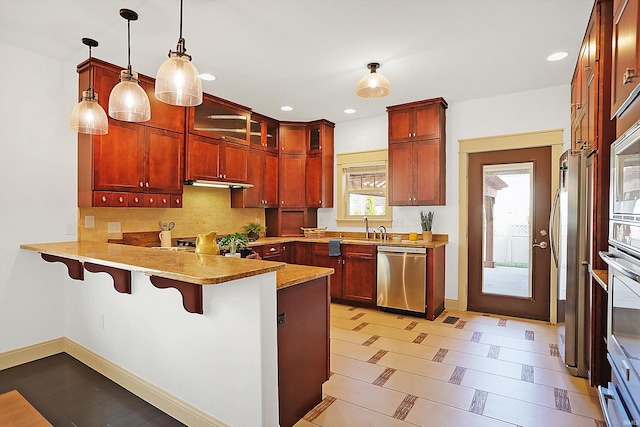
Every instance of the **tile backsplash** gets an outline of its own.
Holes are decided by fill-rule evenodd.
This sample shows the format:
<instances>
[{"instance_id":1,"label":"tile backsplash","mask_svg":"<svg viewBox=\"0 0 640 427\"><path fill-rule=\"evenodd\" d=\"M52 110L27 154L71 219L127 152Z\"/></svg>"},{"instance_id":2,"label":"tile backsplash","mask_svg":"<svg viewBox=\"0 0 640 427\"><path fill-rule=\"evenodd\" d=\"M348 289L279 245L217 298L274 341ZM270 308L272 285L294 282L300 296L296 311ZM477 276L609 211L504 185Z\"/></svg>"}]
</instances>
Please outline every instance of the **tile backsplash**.
<instances>
[{"instance_id":1,"label":"tile backsplash","mask_svg":"<svg viewBox=\"0 0 640 427\"><path fill-rule=\"evenodd\" d=\"M122 237L122 232L160 231L159 221L168 222L175 221L175 227L172 231L172 237L189 237L215 230L220 234L226 234L237 231L241 231L242 226L257 219L263 224L265 224L264 209L256 208L232 209L230 205L230 189L225 189L185 186L183 196L183 207L179 209L141 208L78 208L78 239L105 242L109 239L118 239ZM108 223L120 223L120 233L108 233ZM85 220L87 216L94 216L94 228L85 228Z\"/></svg>"}]
</instances>

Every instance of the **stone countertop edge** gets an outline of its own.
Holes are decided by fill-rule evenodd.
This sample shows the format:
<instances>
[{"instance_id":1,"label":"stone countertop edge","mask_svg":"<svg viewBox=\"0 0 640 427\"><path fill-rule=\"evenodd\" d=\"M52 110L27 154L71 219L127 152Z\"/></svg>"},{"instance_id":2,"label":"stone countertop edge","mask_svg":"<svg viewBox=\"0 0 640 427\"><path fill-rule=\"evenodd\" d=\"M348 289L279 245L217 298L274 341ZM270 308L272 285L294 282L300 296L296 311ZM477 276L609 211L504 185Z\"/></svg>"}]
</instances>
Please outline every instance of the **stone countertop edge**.
<instances>
[{"instance_id":1,"label":"stone countertop edge","mask_svg":"<svg viewBox=\"0 0 640 427\"><path fill-rule=\"evenodd\" d=\"M276 275L277 275L276 286L277 290L283 289L292 286L307 282L312 280L328 276L336 271L332 268L328 268L291 264L287 264L284 269L277 270Z\"/></svg>"},{"instance_id":2,"label":"stone countertop edge","mask_svg":"<svg viewBox=\"0 0 640 427\"><path fill-rule=\"evenodd\" d=\"M365 245L388 246L411 246L431 248L435 248L449 244L448 240L434 240L430 242L425 242L421 240L412 241L404 240L391 240L348 238L349 237L340 239L342 244L358 244ZM319 243L327 243L333 239L339 239L339 237L333 237L311 238L291 236L293 237L262 237L255 241L250 242L248 246L259 246L268 244L296 242Z\"/></svg>"},{"instance_id":3,"label":"stone countertop edge","mask_svg":"<svg viewBox=\"0 0 640 427\"><path fill-rule=\"evenodd\" d=\"M231 258L214 255L204 255L186 252L174 251L162 251L158 249L87 241L70 241L62 242L27 244L20 245L21 249L28 250L69 259L122 269L199 285L206 285L217 284L280 270L286 267L285 263L237 258ZM314 278L314 274L328 277L332 272L330 268L323 272L308 273ZM298 274L298 278L289 278L288 281L296 280L300 283L311 279L305 279Z\"/></svg>"}]
</instances>

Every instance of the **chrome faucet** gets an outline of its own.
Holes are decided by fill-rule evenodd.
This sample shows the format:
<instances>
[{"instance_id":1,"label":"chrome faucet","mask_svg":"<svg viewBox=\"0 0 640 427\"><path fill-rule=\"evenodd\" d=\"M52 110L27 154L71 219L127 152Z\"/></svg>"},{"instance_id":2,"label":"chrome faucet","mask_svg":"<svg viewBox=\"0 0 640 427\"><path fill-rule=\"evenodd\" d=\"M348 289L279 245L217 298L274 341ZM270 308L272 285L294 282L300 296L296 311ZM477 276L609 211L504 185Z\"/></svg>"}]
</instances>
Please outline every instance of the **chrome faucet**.
<instances>
[{"instance_id":1,"label":"chrome faucet","mask_svg":"<svg viewBox=\"0 0 640 427\"><path fill-rule=\"evenodd\" d=\"M365 216L364 216L362 221L365 223L365 239L369 239L369 227L368 218Z\"/></svg>"},{"instance_id":2,"label":"chrome faucet","mask_svg":"<svg viewBox=\"0 0 640 427\"><path fill-rule=\"evenodd\" d=\"M385 226L382 225L377 228L378 232L379 231L381 240L387 240L387 231ZM375 234L375 231L374 232Z\"/></svg>"}]
</instances>

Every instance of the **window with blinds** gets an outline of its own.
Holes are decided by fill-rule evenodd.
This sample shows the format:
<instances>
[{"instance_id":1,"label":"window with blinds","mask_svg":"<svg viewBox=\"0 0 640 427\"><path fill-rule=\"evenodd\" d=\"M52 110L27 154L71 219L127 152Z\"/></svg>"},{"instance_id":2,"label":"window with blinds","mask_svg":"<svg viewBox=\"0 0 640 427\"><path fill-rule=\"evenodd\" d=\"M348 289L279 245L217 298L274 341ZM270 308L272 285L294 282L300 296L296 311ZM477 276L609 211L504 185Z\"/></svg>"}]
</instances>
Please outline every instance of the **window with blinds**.
<instances>
[{"instance_id":1,"label":"window with blinds","mask_svg":"<svg viewBox=\"0 0 640 427\"><path fill-rule=\"evenodd\" d=\"M365 215L376 225L392 226L392 210L388 205L387 189L388 185L388 153L386 149L348 153L341 153L337 155L337 185L338 197L336 221L338 226L360 226Z\"/></svg>"},{"instance_id":2,"label":"window with blinds","mask_svg":"<svg viewBox=\"0 0 640 427\"><path fill-rule=\"evenodd\" d=\"M347 216L384 216L386 212L387 198L387 177L386 164L374 166L346 167L343 172L346 178L347 185L346 196L347 207L346 208Z\"/></svg>"}]
</instances>

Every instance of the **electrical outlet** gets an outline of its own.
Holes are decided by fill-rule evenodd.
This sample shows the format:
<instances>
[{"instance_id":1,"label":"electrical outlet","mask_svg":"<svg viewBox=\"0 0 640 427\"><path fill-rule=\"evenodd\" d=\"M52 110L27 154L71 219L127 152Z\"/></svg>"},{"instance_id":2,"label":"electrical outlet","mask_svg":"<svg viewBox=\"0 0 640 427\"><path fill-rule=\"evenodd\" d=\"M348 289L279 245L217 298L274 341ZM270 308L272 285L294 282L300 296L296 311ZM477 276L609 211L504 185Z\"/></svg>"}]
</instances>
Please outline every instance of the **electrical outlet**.
<instances>
[{"instance_id":1,"label":"electrical outlet","mask_svg":"<svg viewBox=\"0 0 640 427\"><path fill-rule=\"evenodd\" d=\"M65 234L68 235L75 235L76 233L76 224L74 223L67 223L66 225L66 229Z\"/></svg>"},{"instance_id":2,"label":"electrical outlet","mask_svg":"<svg viewBox=\"0 0 640 427\"><path fill-rule=\"evenodd\" d=\"M95 216L85 216L84 219L84 227L87 229L96 227L95 226Z\"/></svg>"},{"instance_id":3,"label":"electrical outlet","mask_svg":"<svg viewBox=\"0 0 640 427\"><path fill-rule=\"evenodd\" d=\"M108 233L120 233L121 231L121 223L119 222L108 222Z\"/></svg>"}]
</instances>

